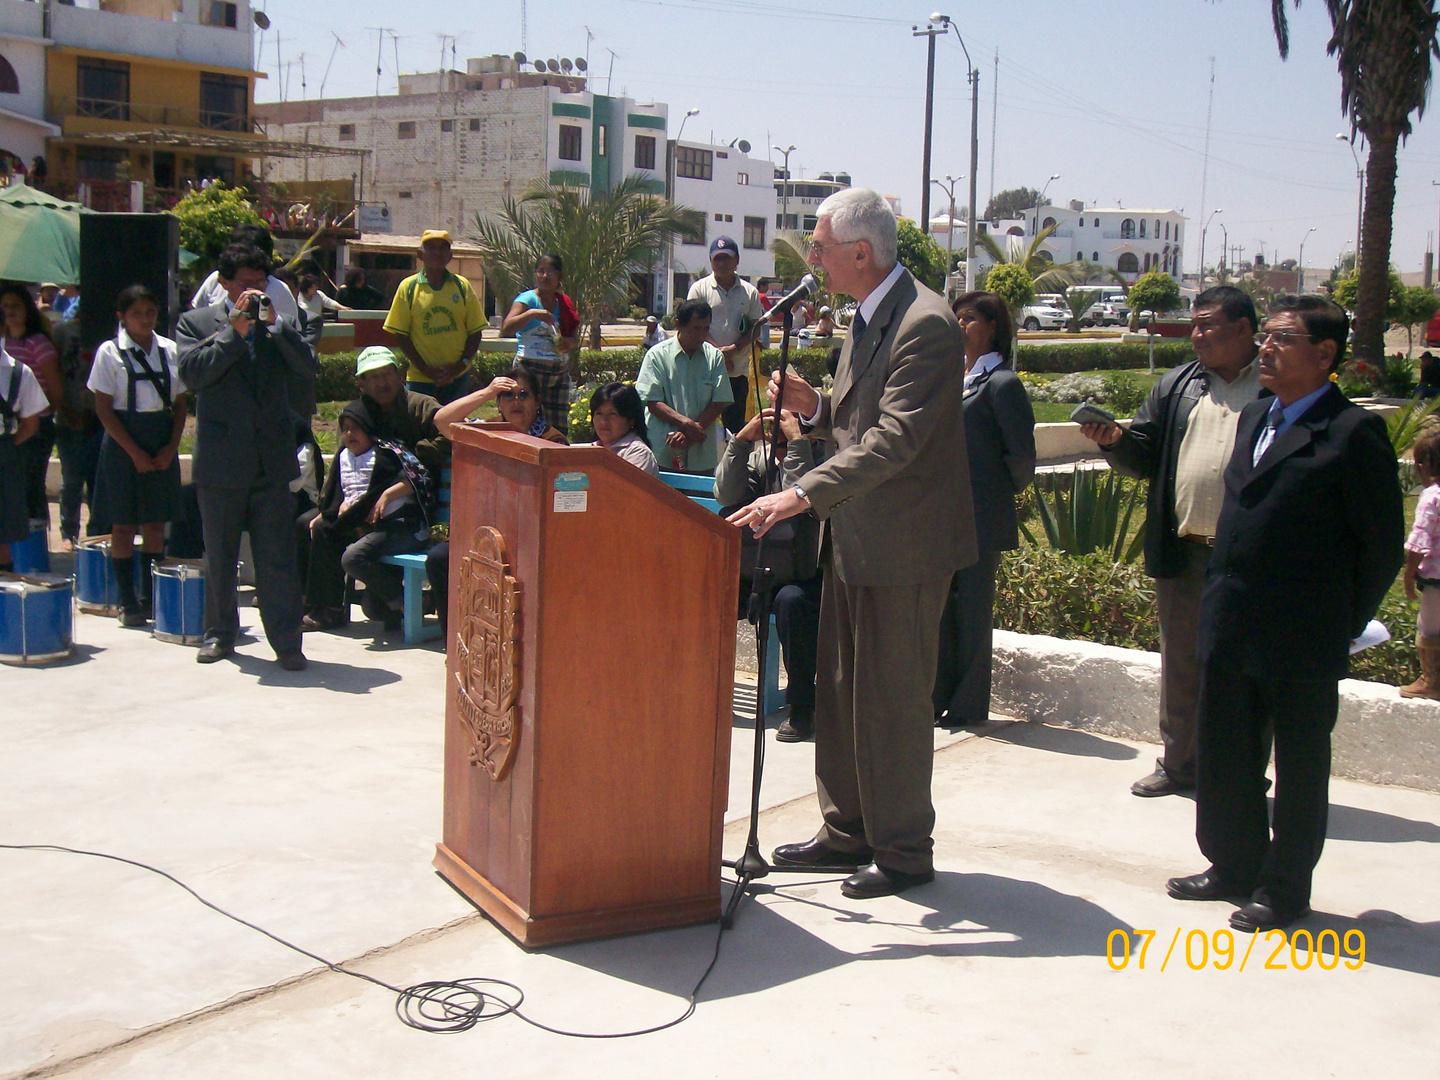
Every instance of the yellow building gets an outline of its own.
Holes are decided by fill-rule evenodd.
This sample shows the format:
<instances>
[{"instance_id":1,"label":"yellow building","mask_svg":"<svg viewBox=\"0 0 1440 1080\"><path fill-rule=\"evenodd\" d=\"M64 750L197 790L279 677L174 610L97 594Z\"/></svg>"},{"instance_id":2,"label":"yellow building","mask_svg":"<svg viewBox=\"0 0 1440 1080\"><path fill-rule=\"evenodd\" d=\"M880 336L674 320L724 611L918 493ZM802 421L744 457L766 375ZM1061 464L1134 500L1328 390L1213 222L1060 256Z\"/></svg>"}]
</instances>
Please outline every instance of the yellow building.
<instances>
[{"instance_id":1,"label":"yellow building","mask_svg":"<svg viewBox=\"0 0 1440 1080\"><path fill-rule=\"evenodd\" d=\"M162 205L170 194L211 177L233 185L250 178L254 161L266 152L266 139L253 118L255 79L265 77L252 66L254 24L248 5L224 0L99 0L99 7L49 5L46 117L62 131L49 140L48 164L52 180L82 182L142 181Z\"/></svg>"}]
</instances>

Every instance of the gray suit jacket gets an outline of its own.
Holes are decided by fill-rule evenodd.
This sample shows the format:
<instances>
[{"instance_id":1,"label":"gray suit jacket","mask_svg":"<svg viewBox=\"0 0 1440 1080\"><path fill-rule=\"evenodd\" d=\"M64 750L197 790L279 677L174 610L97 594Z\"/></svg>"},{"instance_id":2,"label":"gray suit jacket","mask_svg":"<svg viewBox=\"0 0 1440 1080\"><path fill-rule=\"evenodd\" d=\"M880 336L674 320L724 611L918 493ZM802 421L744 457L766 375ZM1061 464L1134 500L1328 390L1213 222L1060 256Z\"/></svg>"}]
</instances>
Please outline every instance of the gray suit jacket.
<instances>
[{"instance_id":1,"label":"gray suit jacket","mask_svg":"<svg viewBox=\"0 0 1440 1080\"><path fill-rule=\"evenodd\" d=\"M245 340L234 333L223 303L185 313L179 321L176 334L182 380L196 395L197 430L193 462L193 478L198 485L245 489L260 479L275 483L288 483L298 475L294 418L287 384L302 377L313 380L319 368L313 354L294 327L277 319L275 331L256 330L253 360Z\"/></svg>"},{"instance_id":2,"label":"gray suit jacket","mask_svg":"<svg viewBox=\"0 0 1440 1080\"><path fill-rule=\"evenodd\" d=\"M822 394L816 432L832 443L833 455L799 480L817 515L826 522L834 570L846 584L862 586L912 585L947 577L978 559L962 404L964 351L956 320L942 298L904 273L882 301L858 342L847 337L831 394Z\"/></svg>"},{"instance_id":3,"label":"gray suit jacket","mask_svg":"<svg viewBox=\"0 0 1440 1080\"><path fill-rule=\"evenodd\" d=\"M963 410L978 543L981 552L995 552L1015 549L1019 542L1015 497L1033 481L1036 459L1033 409L1023 383L1007 363L977 377L964 392Z\"/></svg>"}]
</instances>

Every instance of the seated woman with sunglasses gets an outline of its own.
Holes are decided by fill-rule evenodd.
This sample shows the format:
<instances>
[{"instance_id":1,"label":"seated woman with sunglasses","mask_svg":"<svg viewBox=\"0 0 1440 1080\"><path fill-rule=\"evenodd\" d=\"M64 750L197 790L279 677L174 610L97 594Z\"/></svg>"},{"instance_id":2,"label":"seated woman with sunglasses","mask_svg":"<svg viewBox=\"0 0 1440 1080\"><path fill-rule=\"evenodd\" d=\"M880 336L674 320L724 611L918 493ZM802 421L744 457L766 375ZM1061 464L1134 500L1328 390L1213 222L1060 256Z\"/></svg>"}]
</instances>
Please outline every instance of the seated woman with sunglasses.
<instances>
[{"instance_id":1,"label":"seated woman with sunglasses","mask_svg":"<svg viewBox=\"0 0 1440 1080\"><path fill-rule=\"evenodd\" d=\"M534 376L526 369L517 365L504 375L497 376L485 387L440 408L434 417L437 428L442 435L449 439L453 425L464 421L485 403L495 401L502 420L521 433L568 446L565 435L546 421L540 410L539 388Z\"/></svg>"},{"instance_id":2,"label":"seated woman with sunglasses","mask_svg":"<svg viewBox=\"0 0 1440 1080\"><path fill-rule=\"evenodd\" d=\"M540 411L539 387L530 371L517 365L505 375L497 376L484 388L441 407L435 414L436 427L445 438L453 438L452 429L485 403L494 400L498 407L501 419L518 432L563 445L569 445L565 435L546 422ZM447 540L431 548L427 556L426 571L436 603L442 630L442 642L447 641L449 559L450 545Z\"/></svg>"}]
</instances>

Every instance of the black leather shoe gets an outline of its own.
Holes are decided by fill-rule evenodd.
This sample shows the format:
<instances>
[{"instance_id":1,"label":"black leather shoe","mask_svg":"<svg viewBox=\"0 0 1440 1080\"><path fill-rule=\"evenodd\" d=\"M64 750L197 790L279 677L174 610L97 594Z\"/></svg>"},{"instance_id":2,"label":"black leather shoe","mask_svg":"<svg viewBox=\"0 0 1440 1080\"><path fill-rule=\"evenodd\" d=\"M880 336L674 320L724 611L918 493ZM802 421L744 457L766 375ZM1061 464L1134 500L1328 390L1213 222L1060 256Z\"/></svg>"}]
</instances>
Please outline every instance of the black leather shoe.
<instances>
[{"instance_id":1,"label":"black leather shoe","mask_svg":"<svg viewBox=\"0 0 1440 1080\"><path fill-rule=\"evenodd\" d=\"M1161 767L1157 767L1153 773L1146 777L1133 783L1131 787L1132 794L1141 797L1158 797L1194 791L1194 783L1176 780Z\"/></svg>"},{"instance_id":2,"label":"black leather shoe","mask_svg":"<svg viewBox=\"0 0 1440 1080\"><path fill-rule=\"evenodd\" d=\"M772 863L777 866L810 867L821 869L845 869L854 870L864 866L873 859L873 852L847 853L830 848L818 840L811 840L806 842L779 846L772 852Z\"/></svg>"},{"instance_id":3,"label":"black leather shoe","mask_svg":"<svg viewBox=\"0 0 1440 1080\"><path fill-rule=\"evenodd\" d=\"M1248 895L1248 890L1234 887L1220 878L1213 868L1202 873L1188 876L1171 878L1167 882L1166 888L1168 895L1175 899L1191 901L1241 900Z\"/></svg>"},{"instance_id":4,"label":"black leather shoe","mask_svg":"<svg viewBox=\"0 0 1440 1080\"><path fill-rule=\"evenodd\" d=\"M276 661L281 668L287 671L304 671L308 666L308 661L301 651L295 651L278 654Z\"/></svg>"},{"instance_id":5,"label":"black leather shoe","mask_svg":"<svg viewBox=\"0 0 1440 1080\"><path fill-rule=\"evenodd\" d=\"M1297 921L1310 913L1310 909L1303 906L1297 909L1288 909L1278 908L1254 901L1247 901L1237 910L1233 912L1229 920L1230 926L1235 930L1248 933L1257 933L1275 929L1282 929Z\"/></svg>"},{"instance_id":6,"label":"black leather shoe","mask_svg":"<svg viewBox=\"0 0 1440 1080\"><path fill-rule=\"evenodd\" d=\"M206 664L214 663L233 655L233 647L224 643L212 641L206 641L199 649L196 656L197 663Z\"/></svg>"},{"instance_id":7,"label":"black leather shoe","mask_svg":"<svg viewBox=\"0 0 1440 1080\"><path fill-rule=\"evenodd\" d=\"M873 862L859 870L841 884L842 895L852 899L868 899L897 894L914 886L932 882L935 876L933 870L915 874L886 869Z\"/></svg>"},{"instance_id":8,"label":"black leather shoe","mask_svg":"<svg viewBox=\"0 0 1440 1080\"><path fill-rule=\"evenodd\" d=\"M814 731L813 719L792 716L783 721L777 729L775 737L777 742L792 743L806 741L813 735Z\"/></svg>"}]
</instances>

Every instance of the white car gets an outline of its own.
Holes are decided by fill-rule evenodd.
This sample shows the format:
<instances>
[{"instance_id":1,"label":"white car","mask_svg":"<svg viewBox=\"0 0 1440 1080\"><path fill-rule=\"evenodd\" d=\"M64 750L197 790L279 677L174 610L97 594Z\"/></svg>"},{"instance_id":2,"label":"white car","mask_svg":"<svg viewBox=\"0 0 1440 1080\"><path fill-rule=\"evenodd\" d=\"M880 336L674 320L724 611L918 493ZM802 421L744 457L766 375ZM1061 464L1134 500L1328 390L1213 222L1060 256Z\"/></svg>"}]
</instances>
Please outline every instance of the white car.
<instances>
[{"instance_id":1,"label":"white car","mask_svg":"<svg viewBox=\"0 0 1440 1080\"><path fill-rule=\"evenodd\" d=\"M1042 298L1038 303L1024 307L1021 316L1021 328L1027 331L1050 330L1064 330L1070 319L1070 312L1065 308L1046 301Z\"/></svg>"},{"instance_id":2,"label":"white car","mask_svg":"<svg viewBox=\"0 0 1440 1080\"><path fill-rule=\"evenodd\" d=\"M1100 310L1097 322L1104 326L1128 324L1130 309L1126 301L1122 299L1103 301L1098 305Z\"/></svg>"}]
</instances>

